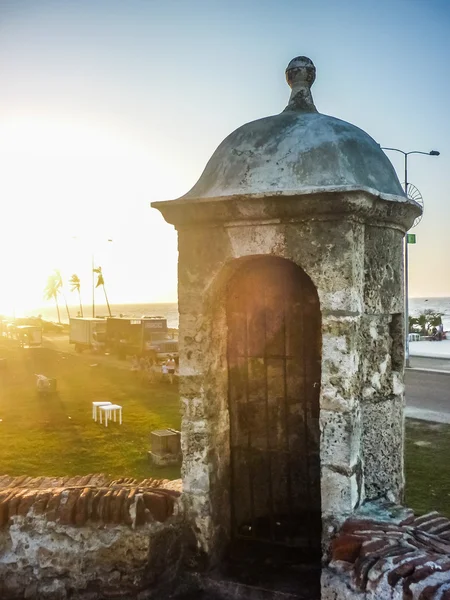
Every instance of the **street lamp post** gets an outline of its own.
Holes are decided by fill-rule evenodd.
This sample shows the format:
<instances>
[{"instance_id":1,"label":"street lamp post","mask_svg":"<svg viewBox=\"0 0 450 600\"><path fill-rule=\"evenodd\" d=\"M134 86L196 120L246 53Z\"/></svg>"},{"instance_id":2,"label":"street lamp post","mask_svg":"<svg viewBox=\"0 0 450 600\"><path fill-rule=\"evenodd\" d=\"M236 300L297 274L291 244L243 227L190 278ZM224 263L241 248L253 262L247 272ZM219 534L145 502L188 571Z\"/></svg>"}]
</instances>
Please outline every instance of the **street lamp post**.
<instances>
[{"instance_id":1,"label":"street lamp post","mask_svg":"<svg viewBox=\"0 0 450 600\"><path fill-rule=\"evenodd\" d=\"M91 255L91 264L92 286L92 316L94 319L95 315L95 270L94 272L95 266L95 262L94 251L92 248ZM81 239L77 236L72 236L72 239L77 240ZM109 238L108 237L107 242L112 242L113 240Z\"/></svg>"},{"instance_id":2,"label":"street lamp post","mask_svg":"<svg viewBox=\"0 0 450 600\"><path fill-rule=\"evenodd\" d=\"M409 291L408 278L408 245L407 236L405 233L404 242L404 276L405 320L405 363L406 367L410 367L409 346L409 300L408 295ZM407 173L408 164L407 159L410 154L421 154L431 156L439 156L441 152L434 150L429 152L415 151L406 152L397 148L382 147L383 150L395 151L404 155L404 187L405 195L408 196L408 171Z\"/></svg>"}]
</instances>

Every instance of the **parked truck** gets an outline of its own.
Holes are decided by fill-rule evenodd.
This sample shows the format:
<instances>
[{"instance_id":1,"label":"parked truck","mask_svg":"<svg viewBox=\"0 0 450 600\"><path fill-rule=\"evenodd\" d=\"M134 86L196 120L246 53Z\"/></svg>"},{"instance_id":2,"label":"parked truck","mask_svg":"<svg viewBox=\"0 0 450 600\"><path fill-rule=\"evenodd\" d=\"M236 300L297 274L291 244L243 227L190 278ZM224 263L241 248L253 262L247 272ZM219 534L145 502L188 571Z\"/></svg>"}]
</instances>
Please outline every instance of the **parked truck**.
<instances>
[{"instance_id":1,"label":"parked truck","mask_svg":"<svg viewBox=\"0 0 450 600\"><path fill-rule=\"evenodd\" d=\"M70 318L70 327L69 342L75 345L75 351L82 352L83 350L90 349L99 350L105 348L107 323L105 319L99 318L78 317L74 318Z\"/></svg>"},{"instance_id":2,"label":"parked truck","mask_svg":"<svg viewBox=\"0 0 450 600\"><path fill-rule=\"evenodd\" d=\"M155 359L162 359L171 355L178 356L178 340L168 331L167 324L167 320L163 317L146 317L138 318L108 317L107 322L106 343L109 350L122 358L132 355L143 356L147 355Z\"/></svg>"}]
</instances>

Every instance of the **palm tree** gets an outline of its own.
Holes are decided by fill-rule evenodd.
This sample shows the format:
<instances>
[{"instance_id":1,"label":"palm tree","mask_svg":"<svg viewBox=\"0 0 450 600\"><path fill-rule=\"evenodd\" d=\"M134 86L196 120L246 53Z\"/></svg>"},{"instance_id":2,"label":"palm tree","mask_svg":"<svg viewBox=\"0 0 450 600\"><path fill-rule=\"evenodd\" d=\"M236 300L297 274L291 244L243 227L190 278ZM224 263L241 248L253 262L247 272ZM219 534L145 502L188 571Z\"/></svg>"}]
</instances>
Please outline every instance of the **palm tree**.
<instances>
[{"instance_id":1,"label":"palm tree","mask_svg":"<svg viewBox=\"0 0 450 600\"><path fill-rule=\"evenodd\" d=\"M59 270L55 270L55 275L57 279L59 289L62 293L66 308L66 310L69 322L70 322L70 314L68 306L66 297L64 291L63 279Z\"/></svg>"},{"instance_id":2,"label":"palm tree","mask_svg":"<svg viewBox=\"0 0 450 600\"><path fill-rule=\"evenodd\" d=\"M82 317L84 316L83 312L83 308L81 300L80 287L80 279L77 274L73 274L70 279L69 282L71 287L70 290L71 292L78 291L81 318Z\"/></svg>"},{"instance_id":3,"label":"palm tree","mask_svg":"<svg viewBox=\"0 0 450 600\"><path fill-rule=\"evenodd\" d=\"M93 272L99 275L98 276L96 287L103 286L103 288L108 309L109 314L110 318L112 316L110 307L106 291L102 269L101 267L97 267L99 268L95 268L94 267Z\"/></svg>"},{"instance_id":4,"label":"palm tree","mask_svg":"<svg viewBox=\"0 0 450 600\"><path fill-rule=\"evenodd\" d=\"M58 302L58 294L60 290L60 283L56 272L48 277L46 287L44 291L44 296L46 300L54 299L56 304L57 311L58 317L58 322L61 323L59 307Z\"/></svg>"}]
</instances>

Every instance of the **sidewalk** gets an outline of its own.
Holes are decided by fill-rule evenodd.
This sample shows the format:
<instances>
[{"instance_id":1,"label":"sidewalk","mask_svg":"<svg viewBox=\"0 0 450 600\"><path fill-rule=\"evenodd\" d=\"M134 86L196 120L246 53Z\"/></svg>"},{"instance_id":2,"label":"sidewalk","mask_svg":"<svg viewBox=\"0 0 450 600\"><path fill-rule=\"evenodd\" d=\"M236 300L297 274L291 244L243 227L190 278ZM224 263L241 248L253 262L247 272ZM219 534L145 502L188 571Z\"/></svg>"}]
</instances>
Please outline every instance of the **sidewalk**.
<instances>
[{"instance_id":1,"label":"sidewalk","mask_svg":"<svg viewBox=\"0 0 450 600\"><path fill-rule=\"evenodd\" d=\"M425 341L409 342L409 349L410 357L422 357L442 359L450 359L450 340L443 340L441 341Z\"/></svg>"},{"instance_id":2,"label":"sidewalk","mask_svg":"<svg viewBox=\"0 0 450 600\"><path fill-rule=\"evenodd\" d=\"M438 358L427 356L415 356L410 354L410 369L418 370L435 371L450 374L450 356L447 358L444 357Z\"/></svg>"},{"instance_id":3,"label":"sidewalk","mask_svg":"<svg viewBox=\"0 0 450 600\"><path fill-rule=\"evenodd\" d=\"M444 373L450 373L450 340L443 340L441 341L422 341L409 343L410 365L411 369L432 371Z\"/></svg>"}]
</instances>

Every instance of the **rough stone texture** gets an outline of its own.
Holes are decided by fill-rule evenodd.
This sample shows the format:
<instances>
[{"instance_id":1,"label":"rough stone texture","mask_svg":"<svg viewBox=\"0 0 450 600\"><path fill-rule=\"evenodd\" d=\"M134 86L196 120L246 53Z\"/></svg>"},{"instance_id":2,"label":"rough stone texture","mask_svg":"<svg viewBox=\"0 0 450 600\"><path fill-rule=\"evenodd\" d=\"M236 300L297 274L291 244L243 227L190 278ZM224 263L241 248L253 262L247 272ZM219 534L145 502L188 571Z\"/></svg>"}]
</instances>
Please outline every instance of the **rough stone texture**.
<instances>
[{"instance_id":1,"label":"rough stone texture","mask_svg":"<svg viewBox=\"0 0 450 600\"><path fill-rule=\"evenodd\" d=\"M362 407L363 435L362 440L362 454L365 466L365 493L368 498L374 498L384 495L393 501L400 502L403 497L404 482L403 469L404 423L403 415L404 405L404 396L392 396L373 402L363 402Z\"/></svg>"},{"instance_id":2,"label":"rough stone texture","mask_svg":"<svg viewBox=\"0 0 450 600\"><path fill-rule=\"evenodd\" d=\"M388 257L383 250L371 274L365 271L365 224L358 220L342 219L337 228L334 220L298 220L289 223L255 222L238 225L219 221L211 227L179 227L180 390L184 414L182 428L184 502L197 528L201 545L208 554L225 543L229 535L229 436L226 315L224 299L227 282L242 265L261 255L277 256L293 262L305 270L317 288L322 312L322 365L320 405L323 522L325 536L363 501L387 493L398 502L403 490L403 466L402 365L399 364L398 349L402 344L403 328L398 326L397 314L386 314L376 297L383 292L376 289L376 272L384 277L388 269ZM369 286L372 305L381 312L366 311L366 297ZM389 308L397 311L401 292L398 288ZM401 255L402 235L394 236L397 256ZM396 271L402 272L402 264L396 264ZM381 227L370 233L386 231Z\"/></svg>"},{"instance_id":3,"label":"rough stone texture","mask_svg":"<svg viewBox=\"0 0 450 600\"><path fill-rule=\"evenodd\" d=\"M332 553L330 565L322 574L322 600L366 599L381 600L450 600L450 521L435 512L416 518L412 511L385 501L364 505L362 510L346 521L332 543Z\"/></svg>"},{"instance_id":4,"label":"rough stone texture","mask_svg":"<svg viewBox=\"0 0 450 600\"><path fill-rule=\"evenodd\" d=\"M149 479L139 481L132 478L112 480L102 475L51 478L10 477L6 475L0 477L0 597L5 599L26 598L36 599L95 598L120 597L132 598L155 586L164 569L162 565L163 549L173 548L173 535L177 536L180 549L184 542L182 515L177 500L180 493L180 482ZM155 546L159 554L159 564L152 555Z\"/></svg>"}]
</instances>

